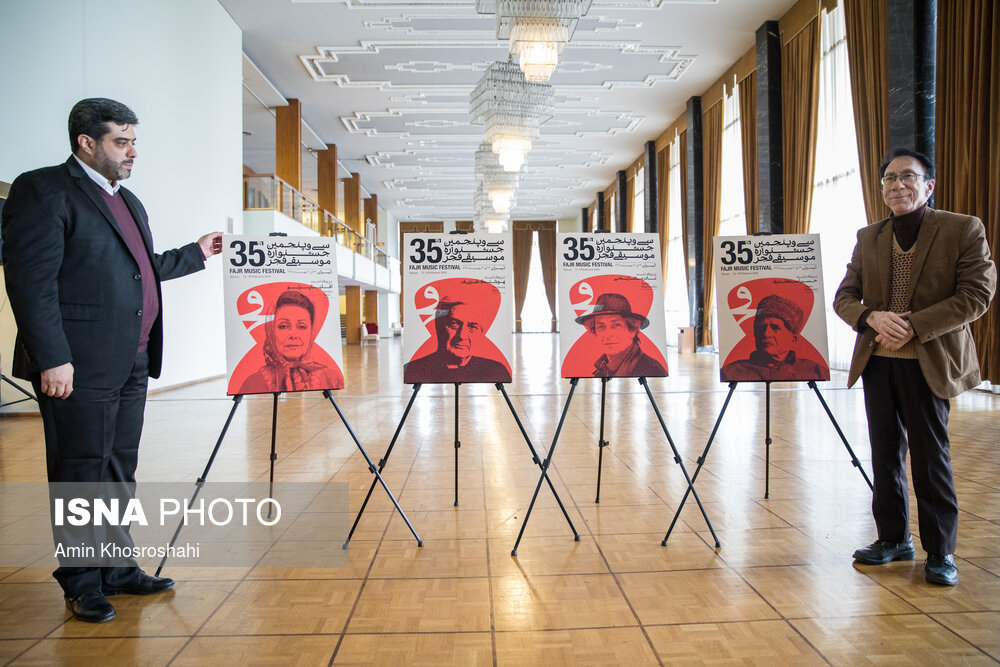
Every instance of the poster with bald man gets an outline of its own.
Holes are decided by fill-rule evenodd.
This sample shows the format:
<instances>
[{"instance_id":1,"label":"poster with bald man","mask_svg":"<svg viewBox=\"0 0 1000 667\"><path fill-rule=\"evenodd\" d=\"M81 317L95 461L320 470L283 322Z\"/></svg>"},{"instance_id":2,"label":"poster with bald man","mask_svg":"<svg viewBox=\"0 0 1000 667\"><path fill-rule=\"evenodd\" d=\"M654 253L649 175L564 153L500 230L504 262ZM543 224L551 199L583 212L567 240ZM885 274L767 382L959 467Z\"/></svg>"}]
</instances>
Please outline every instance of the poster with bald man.
<instances>
[{"instance_id":1,"label":"poster with bald man","mask_svg":"<svg viewBox=\"0 0 1000 667\"><path fill-rule=\"evenodd\" d=\"M340 389L344 387L339 319L339 301L335 243L328 237L223 236L223 276L227 362L229 373L227 393L233 395Z\"/></svg>"},{"instance_id":2,"label":"poster with bald man","mask_svg":"<svg viewBox=\"0 0 1000 667\"><path fill-rule=\"evenodd\" d=\"M511 359L512 349L513 310L509 287L512 283L512 264L508 237L496 234L473 234L407 233L404 239L403 276L403 313L405 325L403 337L404 382L409 384L442 383L509 383L512 379Z\"/></svg>"},{"instance_id":3,"label":"poster with bald man","mask_svg":"<svg viewBox=\"0 0 1000 667\"><path fill-rule=\"evenodd\" d=\"M561 363L560 372L562 378L663 377L668 375L665 353L665 330L661 264L658 235L644 233L574 233L557 235L557 252Z\"/></svg>"},{"instance_id":4,"label":"poster with bald man","mask_svg":"<svg viewBox=\"0 0 1000 667\"><path fill-rule=\"evenodd\" d=\"M830 376L819 234L714 237L714 260L721 381L796 381L829 380Z\"/></svg>"}]
</instances>

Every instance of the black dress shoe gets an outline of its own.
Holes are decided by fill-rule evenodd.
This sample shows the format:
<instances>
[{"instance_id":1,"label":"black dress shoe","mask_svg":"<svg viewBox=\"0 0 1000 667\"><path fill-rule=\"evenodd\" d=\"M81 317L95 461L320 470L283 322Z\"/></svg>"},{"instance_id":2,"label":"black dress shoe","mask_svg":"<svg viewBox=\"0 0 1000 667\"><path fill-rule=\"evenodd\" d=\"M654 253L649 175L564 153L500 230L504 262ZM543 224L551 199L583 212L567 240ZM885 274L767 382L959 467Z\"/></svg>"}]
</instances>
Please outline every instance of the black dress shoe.
<instances>
[{"instance_id":1,"label":"black dress shoe","mask_svg":"<svg viewBox=\"0 0 1000 667\"><path fill-rule=\"evenodd\" d=\"M136 575L132 578L124 582L114 585L106 583L103 586L103 591L105 595L127 594L138 595L146 595L158 593L171 589L174 585L174 580L167 578L151 576L138 569Z\"/></svg>"},{"instance_id":2,"label":"black dress shoe","mask_svg":"<svg viewBox=\"0 0 1000 667\"><path fill-rule=\"evenodd\" d=\"M101 591L92 591L81 595L71 596L66 596L65 600L67 609L72 613L73 617L81 621L93 623L102 623L107 622L115 618L116 614L115 610Z\"/></svg>"},{"instance_id":3,"label":"black dress shoe","mask_svg":"<svg viewBox=\"0 0 1000 667\"><path fill-rule=\"evenodd\" d=\"M915 551L911 537L902 543L893 543L881 539L868 546L855 551L853 557L856 563L871 565L880 565L894 561L915 560Z\"/></svg>"},{"instance_id":4,"label":"black dress shoe","mask_svg":"<svg viewBox=\"0 0 1000 667\"><path fill-rule=\"evenodd\" d=\"M953 555L948 555L942 556L929 554L925 563L925 578L928 583L951 586L958 584L958 572L955 564Z\"/></svg>"}]
</instances>

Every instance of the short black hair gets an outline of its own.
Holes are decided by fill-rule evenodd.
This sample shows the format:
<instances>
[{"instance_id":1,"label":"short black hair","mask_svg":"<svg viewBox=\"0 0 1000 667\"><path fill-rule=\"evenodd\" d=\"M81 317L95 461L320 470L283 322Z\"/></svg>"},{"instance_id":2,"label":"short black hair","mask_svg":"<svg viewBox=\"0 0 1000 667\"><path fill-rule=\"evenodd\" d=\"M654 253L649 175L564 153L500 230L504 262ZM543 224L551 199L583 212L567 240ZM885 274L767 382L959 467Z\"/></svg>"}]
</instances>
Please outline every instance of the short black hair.
<instances>
[{"instance_id":1,"label":"short black hair","mask_svg":"<svg viewBox=\"0 0 1000 667\"><path fill-rule=\"evenodd\" d=\"M904 147L895 147L888 152L880 168L879 175L884 175L889 164L895 159L899 157L909 157L914 159L921 163L925 171L924 175L926 179L935 179L935 169L932 160L924 154Z\"/></svg>"},{"instance_id":2,"label":"short black hair","mask_svg":"<svg viewBox=\"0 0 1000 667\"><path fill-rule=\"evenodd\" d=\"M121 125L138 125L138 119L135 113L124 104L108 98L87 98L76 103L69 114L68 125L71 152L76 153L78 148L77 137L82 134L86 135L98 141L111 130L106 123L112 122Z\"/></svg>"}]
</instances>

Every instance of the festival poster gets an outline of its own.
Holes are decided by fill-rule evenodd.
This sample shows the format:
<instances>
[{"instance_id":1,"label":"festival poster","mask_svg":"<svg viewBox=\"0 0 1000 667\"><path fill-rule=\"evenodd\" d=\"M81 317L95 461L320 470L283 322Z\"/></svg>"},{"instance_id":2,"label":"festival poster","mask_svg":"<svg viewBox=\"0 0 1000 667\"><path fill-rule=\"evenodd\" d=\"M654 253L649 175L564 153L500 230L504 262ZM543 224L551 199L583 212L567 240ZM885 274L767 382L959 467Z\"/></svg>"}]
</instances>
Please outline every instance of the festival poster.
<instances>
[{"instance_id":1,"label":"festival poster","mask_svg":"<svg viewBox=\"0 0 1000 667\"><path fill-rule=\"evenodd\" d=\"M493 234L458 234L425 233L406 235L403 265L404 332L403 337L404 383L506 383L512 380L511 359L512 350L513 308L510 293L512 264L509 237Z\"/></svg>"},{"instance_id":2,"label":"festival poster","mask_svg":"<svg viewBox=\"0 0 1000 667\"><path fill-rule=\"evenodd\" d=\"M560 326L561 378L595 377L665 377L668 373L665 352L665 331L659 239L656 234L642 233L558 234L557 256Z\"/></svg>"},{"instance_id":3,"label":"festival poster","mask_svg":"<svg viewBox=\"0 0 1000 667\"><path fill-rule=\"evenodd\" d=\"M814 234L714 237L714 267L716 286L721 381L796 381L829 380L830 376L819 234Z\"/></svg>"},{"instance_id":4,"label":"festival poster","mask_svg":"<svg viewBox=\"0 0 1000 667\"><path fill-rule=\"evenodd\" d=\"M228 395L340 389L344 387L341 346L336 248L331 239L322 237L252 236L223 236L225 322L228 377Z\"/></svg>"}]
</instances>

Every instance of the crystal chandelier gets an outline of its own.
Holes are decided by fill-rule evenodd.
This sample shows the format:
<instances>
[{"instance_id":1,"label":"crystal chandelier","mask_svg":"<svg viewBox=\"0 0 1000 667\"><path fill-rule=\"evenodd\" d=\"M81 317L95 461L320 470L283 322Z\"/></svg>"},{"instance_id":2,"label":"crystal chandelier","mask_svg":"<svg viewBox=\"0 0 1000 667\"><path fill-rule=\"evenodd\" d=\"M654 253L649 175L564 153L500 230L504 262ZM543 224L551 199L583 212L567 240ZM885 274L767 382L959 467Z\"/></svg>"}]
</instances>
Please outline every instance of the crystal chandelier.
<instances>
[{"instance_id":1,"label":"crystal chandelier","mask_svg":"<svg viewBox=\"0 0 1000 667\"><path fill-rule=\"evenodd\" d=\"M518 184L518 175L505 170L498 159L498 155L493 152L490 144L480 144L475 156L475 173L477 182L482 183L494 211L499 214L509 214Z\"/></svg>"},{"instance_id":2,"label":"crystal chandelier","mask_svg":"<svg viewBox=\"0 0 1000 667\"><path fill-rule=\"evenodd\" d=\"M489 233L502 233L506 231L509 220L509 215L496 212L491 203L486 189L481 182L474 195L474 229L477 231L485 231Z\"/></svg>"},{"instance_id":3,"label":"crystal chandelier","mask_svg":"<svg viewBox=\"0 0 1000 667\"><path fill-rule=\"evenodd\" d=\"M539 126L551 117L554 107L552 87L548 84L529 82L512 60L493 62L470 95L470 122L485 125L485 137L498 157L504 170L514 172L519 170L532 144L539 137Z\"/></svg>"},{"instance_id":4,"label":"crystal chandelier","mask_svg":"<svg viewBox=\"0 0 1000 667\"><path fill-rule=\"evenodd\" d=\"M477 0L476 5L478 13L494 13L496 17L496 34L498 39L507 39L509 43L509 53L518 56L520 66L527 80L538 82L548 81L556 66L559 56L572 36L581 17L589 11L591 0Z\"/></svg>"}]
</instances>

